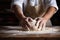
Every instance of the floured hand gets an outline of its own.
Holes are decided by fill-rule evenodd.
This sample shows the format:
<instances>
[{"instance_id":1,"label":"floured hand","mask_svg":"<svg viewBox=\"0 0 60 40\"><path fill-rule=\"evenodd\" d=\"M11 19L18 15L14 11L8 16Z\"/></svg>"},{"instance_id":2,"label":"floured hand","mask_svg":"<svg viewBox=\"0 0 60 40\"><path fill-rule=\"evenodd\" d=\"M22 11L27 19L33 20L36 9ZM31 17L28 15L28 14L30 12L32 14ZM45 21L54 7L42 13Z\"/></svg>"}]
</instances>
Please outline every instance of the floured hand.
<instances>
[{"instance_id":1,"label":"floured hand","mask_svg":"<svg viewBox=\"0 0 60 40\"><path fill-rule=\"evenodd\" d=\"M34 19L36 20L36 23L35 25L39 24L38 25L37 31L38 29L38 31L43 30L45 30L47 20L43 18L38 17Z\"/></svg>"},{"instance_id":2,"label":"floured hand","mask_svg":"<svg viewBox=\"0 0 60 40\"><path fill-rule=\"evenodd\" d=\"M31 24L30 26L29 22L32 22L33 19L29 17L24 18L26 19L21 19L20 23L23 28L23 30L30 30Z\"/></svg>"}]
</instances>

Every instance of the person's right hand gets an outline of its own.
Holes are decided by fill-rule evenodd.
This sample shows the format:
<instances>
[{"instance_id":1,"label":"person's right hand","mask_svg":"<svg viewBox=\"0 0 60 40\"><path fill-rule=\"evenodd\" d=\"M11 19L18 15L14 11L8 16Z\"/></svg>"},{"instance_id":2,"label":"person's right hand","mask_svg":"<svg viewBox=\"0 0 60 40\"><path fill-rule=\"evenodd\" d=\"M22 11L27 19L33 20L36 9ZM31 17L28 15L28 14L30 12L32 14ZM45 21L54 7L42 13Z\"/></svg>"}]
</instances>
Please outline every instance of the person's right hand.
<instances>
[{"instance_id":1,"label":"person's right hand","mask_svg":"<svg viewBox=\"0 0 60 40\"><path fill-rule=\"evenodd\" d=\"M24 29L30 31L32 29L32 25L30 23L34 20L30 17L25 17L27 18L21 19L21 24Z\"/></svg>"}]
</instances>

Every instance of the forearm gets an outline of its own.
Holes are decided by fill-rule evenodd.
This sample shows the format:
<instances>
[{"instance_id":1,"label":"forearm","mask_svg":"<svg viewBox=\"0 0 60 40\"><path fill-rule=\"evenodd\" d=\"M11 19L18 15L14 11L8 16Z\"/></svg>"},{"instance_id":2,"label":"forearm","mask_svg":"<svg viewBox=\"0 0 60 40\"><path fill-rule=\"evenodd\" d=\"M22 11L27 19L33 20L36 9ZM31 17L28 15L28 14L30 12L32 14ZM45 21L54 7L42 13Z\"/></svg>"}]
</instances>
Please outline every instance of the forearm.
<instances>
[{"instance_id":1,"label":"forearm","mask_svg":"<svg viewBox=\"0 0 60 40\"><path fill-rule=\"evenodd\" d=\"M51 8L50 6L43 17L44 18L48 20L55 14L56 10L56 8L51 6Z\"/></svg>"},{"instance_id":2,"label":"forearm","mask_svg":"<svg viewBox=\"0 0 60 40\"><path fill-rule=\"evenodd\" d=\"M22 10L19 6L15 5L13 7L13 11L14 9L16 16L17 14L18 19L24 19L25 17Z\"/></svg>"}]
</instances>

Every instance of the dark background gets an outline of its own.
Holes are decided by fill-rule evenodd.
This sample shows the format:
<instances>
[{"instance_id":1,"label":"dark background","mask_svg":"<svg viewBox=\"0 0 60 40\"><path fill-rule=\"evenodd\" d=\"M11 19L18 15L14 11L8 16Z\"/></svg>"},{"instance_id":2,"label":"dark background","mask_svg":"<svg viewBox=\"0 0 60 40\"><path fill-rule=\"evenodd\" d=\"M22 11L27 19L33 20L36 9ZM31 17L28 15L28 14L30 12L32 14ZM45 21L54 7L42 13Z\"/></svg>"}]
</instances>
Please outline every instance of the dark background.
<instances>
[{"instance_id":1,"label":"dark background","mask_svg":"<svg viewBox=\"0 0 60 40\"><path fill-rule=\"evenodd\" d=\"M18 26L19 24L19 20L18 20L13 12L6 10L11 8L11 0L0 0L0 26ZM60 26L60 9L59 9L57 13L54 15L53 16L51 19L53 25L56 26ZM60 8L60 2L59 0L56 0L57 2L58 7Z\"/></svg>"},{"instance_id":2,"label":"dark background","mask_svg":"<svg viewBox=\"0 0 60 40\"><path fill-rule=\"evenodd\" d=\"M56 26L60 26L60 1L59 0L55 0L57 1L57 6L58 4L59 9L55 15L51 18L52 23L55 27L56 24Z\"/></svg>"}]
</instances>

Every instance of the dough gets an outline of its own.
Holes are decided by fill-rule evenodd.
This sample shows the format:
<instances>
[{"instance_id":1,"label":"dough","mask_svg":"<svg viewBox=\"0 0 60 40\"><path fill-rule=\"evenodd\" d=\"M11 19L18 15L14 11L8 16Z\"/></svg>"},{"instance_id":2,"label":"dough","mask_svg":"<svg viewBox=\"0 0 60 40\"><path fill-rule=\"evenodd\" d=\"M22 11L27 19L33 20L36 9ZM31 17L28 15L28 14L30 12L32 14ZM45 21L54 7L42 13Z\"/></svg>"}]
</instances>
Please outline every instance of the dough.
<instances>
[{"instance_id":1,"label":"dough","mask_svg":"<svg viewBox=\"0 0 60 40\"><path fill-rule=\"evenodd\" d=\"M30 31L37 30L37 26L35 26L36 22L36 20L33 20L29 22L27 19L29 26L30 24L30 27L24 28L23 29L23 30Z\"/></svg>"},{"instance_id":2,"label":"dough","mask_svg":"<svg viewBox=\"0 0 60 40\"><path fill-rule=\"evenodd\" d=\"M46 27L41 30L36 29L38 28L39 22L38 22L36 27L35 23L36 25L36 20L32 20L32 21L27 20L29 25L32 27L23 28L22 30L25 31L44 31L42 32L47 31L55 31L57 30L52 28Z\"/></svg>"}]
</instances>

